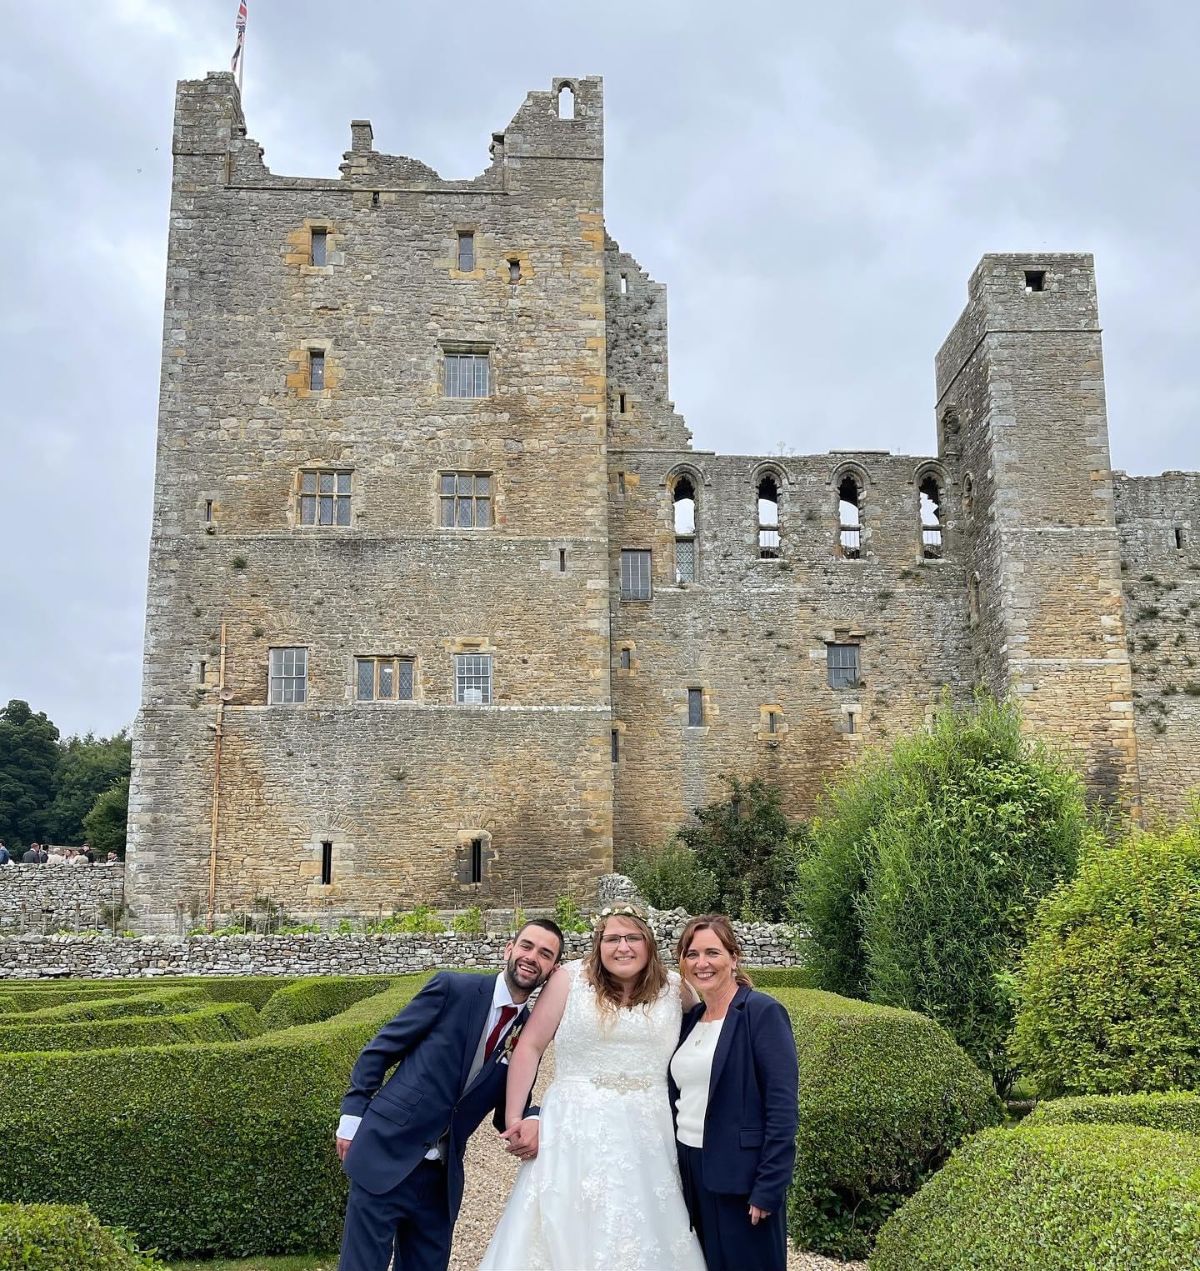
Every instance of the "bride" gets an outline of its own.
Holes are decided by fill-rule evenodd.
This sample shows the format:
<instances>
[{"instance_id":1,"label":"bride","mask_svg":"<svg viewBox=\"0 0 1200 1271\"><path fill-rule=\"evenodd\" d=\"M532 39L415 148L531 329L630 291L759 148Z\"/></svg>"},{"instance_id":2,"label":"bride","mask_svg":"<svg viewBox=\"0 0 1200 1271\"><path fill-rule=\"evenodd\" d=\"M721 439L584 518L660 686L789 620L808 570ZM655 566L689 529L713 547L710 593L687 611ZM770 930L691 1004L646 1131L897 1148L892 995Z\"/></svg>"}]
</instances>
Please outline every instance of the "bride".
<instances>
[{"instance_id":1,"label":"bride","mask_svg":"<svg viewBox=\"0 0 1200 1271\"><path fill-rule=\"evenodd\" d=\"M509 1062L506 1101L507 1139L518 1156L537 1155L522 1165L503 1215L481 1263L479 1271L581 1271L619 1267L629 1271L704 1271L704 1262L682 1198L667 1087L667 1068L678 1039L681 1016L679 976L664 969L653 934L639 911L628 905L603 910L596 922L591 951L585 959L567 964L549 979ZM557 1031L556 1074L542 1104L538 1143L522 1141L520 1123L541 1055Z\"/></svg>"}]
</instances>

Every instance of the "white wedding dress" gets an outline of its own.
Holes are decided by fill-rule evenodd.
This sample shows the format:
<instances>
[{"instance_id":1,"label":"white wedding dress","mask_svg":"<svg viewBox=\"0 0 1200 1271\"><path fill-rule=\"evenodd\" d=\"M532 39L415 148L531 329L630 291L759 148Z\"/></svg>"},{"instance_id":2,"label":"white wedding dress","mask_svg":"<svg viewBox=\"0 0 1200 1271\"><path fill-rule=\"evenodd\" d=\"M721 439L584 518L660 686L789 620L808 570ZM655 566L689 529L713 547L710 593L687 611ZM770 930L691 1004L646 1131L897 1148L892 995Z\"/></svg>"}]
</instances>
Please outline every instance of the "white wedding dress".
<instances>
[{"instance_id":1,"label":"white wedding dress","mask_svg":"<svg viewBox=\"0 0 1200 1271\"><path fill-rule=\"evenodd\" d=\"M681 1011L677 974L654 1005L603 1013L578 961L566 964L558 973L571 976L568 997L555 1040L556 1072L542 1105L538 1156L521 1166L507 1206L479 1267L484 1271L705 1271L700 1247L691 1229L681 1190L667 1085L667 1068L678 1039Z\"/></svg>"}]
</instances>

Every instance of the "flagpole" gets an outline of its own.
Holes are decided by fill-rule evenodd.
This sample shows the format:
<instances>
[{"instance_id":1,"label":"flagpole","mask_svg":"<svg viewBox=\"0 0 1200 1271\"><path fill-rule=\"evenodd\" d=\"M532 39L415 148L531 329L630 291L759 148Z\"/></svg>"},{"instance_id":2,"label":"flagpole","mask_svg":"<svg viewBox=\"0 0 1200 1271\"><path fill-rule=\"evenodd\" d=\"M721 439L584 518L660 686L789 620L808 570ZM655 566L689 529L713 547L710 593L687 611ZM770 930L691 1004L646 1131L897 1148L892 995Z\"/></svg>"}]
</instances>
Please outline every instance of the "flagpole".
<instances>
[{"instance_id":1,"label":"flagpole","mask_svg":"<svg viewBox=\"0 0 1200 1271\"><path fill-rule=\"evenodd\" d=\"M238 67L238 81L239 97L242 95L243 86L245 55L246 27L248 27L248 20L242 30L241 51Z\"/></svg>"}]
</instances>

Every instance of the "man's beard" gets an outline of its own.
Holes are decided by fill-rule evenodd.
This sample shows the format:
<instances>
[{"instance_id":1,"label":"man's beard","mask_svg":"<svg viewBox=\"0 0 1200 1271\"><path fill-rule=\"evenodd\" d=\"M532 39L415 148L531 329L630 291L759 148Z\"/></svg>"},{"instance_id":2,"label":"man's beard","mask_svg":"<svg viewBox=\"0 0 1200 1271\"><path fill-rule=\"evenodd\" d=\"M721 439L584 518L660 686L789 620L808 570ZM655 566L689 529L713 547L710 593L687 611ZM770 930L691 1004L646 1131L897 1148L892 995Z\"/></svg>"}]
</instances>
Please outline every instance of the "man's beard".
<instances>
[{"instance_id":1,"label":"man's beard","mask_svg":"<svg viewBox=\"0 0 1200 1271\"><path fill-rule=\"evenodd\" d=\"M515 986L524 992L532 992L542 986L548 977L548 973L543 973L540 967L532 974L518 966L518 957L514 955L508 959L505 968L505 975L511 988Z\"/></svg>"}]
</instances>

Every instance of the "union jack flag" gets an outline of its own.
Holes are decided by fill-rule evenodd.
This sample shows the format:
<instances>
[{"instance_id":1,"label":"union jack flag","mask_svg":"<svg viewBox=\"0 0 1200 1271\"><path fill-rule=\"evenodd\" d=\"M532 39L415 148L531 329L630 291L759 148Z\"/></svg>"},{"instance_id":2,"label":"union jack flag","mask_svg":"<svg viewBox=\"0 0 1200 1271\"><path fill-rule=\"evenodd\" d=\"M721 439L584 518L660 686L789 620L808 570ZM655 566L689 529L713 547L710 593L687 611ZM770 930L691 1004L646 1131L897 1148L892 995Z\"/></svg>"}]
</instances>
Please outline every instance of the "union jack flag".
<instances>
[{"instance_id":1,"label":"union jack flag","mask_svg":"<svg viewBox=\"0 0 1200 1271\"><path fill-rule=\"evenodd\" d=\"M247 5L246 0L240 0L235 26L236 30L236 43L234 52L231 59L231 71L236 72L243 52L247 20Z\"/></svg>"}]
</instances>

